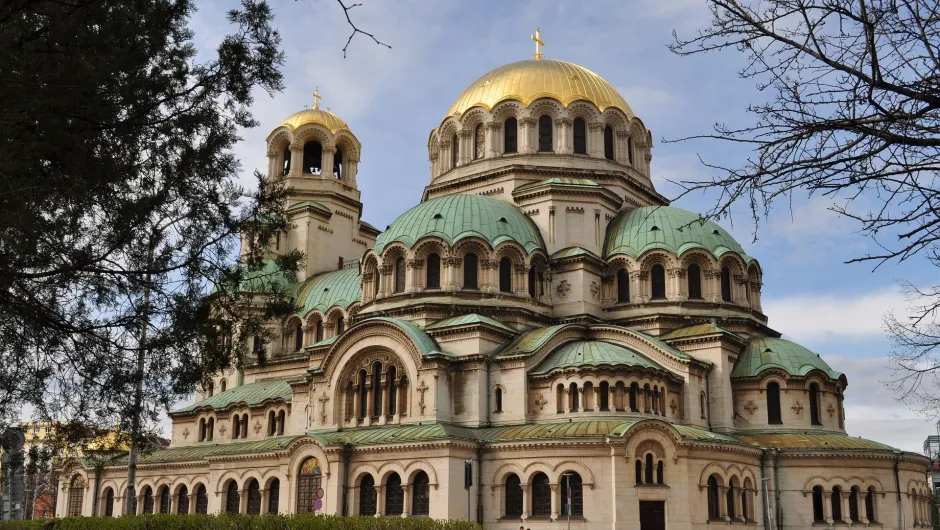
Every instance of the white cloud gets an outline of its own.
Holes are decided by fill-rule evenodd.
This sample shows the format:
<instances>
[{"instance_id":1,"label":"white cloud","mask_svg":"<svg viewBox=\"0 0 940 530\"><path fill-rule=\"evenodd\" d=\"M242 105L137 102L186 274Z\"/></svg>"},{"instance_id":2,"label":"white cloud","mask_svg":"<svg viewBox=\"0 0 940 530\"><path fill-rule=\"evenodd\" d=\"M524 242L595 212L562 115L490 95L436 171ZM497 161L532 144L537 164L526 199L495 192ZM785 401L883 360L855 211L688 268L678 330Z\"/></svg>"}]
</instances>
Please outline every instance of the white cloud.
<instances>
[{"instance_id":1,"label":"white cloud","mask_svg":"<svg viewBox=\"0 0 940 530\"><path fill-rule=\"evenodd\" d=\"M895 289L888 288L877 291L859 294L848 294L796 295L779 298L764 298L762 302L764 313L772 316L772 324L775 329L786 330L787 336L797 340L815 340L842 337L854 339L884 335L883 317L890 309L901 310L907 305L904 296Z\"/></svg>"}]
</instances>

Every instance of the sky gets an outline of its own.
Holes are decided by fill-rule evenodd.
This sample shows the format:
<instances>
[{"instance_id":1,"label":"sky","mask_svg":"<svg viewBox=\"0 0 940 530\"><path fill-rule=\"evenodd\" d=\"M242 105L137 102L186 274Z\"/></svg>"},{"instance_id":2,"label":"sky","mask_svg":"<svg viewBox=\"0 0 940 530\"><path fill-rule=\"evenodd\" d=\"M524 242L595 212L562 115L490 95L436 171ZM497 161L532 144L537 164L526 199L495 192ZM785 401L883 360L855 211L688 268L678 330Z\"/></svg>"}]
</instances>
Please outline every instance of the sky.
<instances>
[{"instance_id":1,"label":"sky","mask_svg":"<svg viewBox=\"0 0 940 530\"><path fill-rule=\"evenodd\" d=\"M355 24L392 48L379 47L364 35L355 35L344 59L342 49L350 33L342 8L333 0L271 1L286 54L285 91L272 95L258 91L253 111L261 126L243 132L243 140L235 150L244 167L243 184L250 187L252 170L267 168L264 138L289 115L313 104L312 91L318 87L322 104L345 120L364 146L357 179L364 205L363 219L382 228L418 201L429 180L427 138L457 96L475 79L504 64L528 58L535 52L530 34L540 27L545 57L575 62L599 74L616 87L653 134L652 173L656 190L673 199L681 190L669 181L710 175L701 161L739 168L749 152L718 142L674 140L711 131L715 123L741 125L753 122L745 107L772 97L737 75L746 57L734 51L679 58L667 49L675 32L684 37L706 27L711 17L703 0L593 0L589 2L547 1L365 0L350 12ZM848 378L845 407L848 434L873 439L907 450L920 452L926 435L937 434L936 420L897 400L886 384L895 377L889 357L892 347L883 330L884 313L904 310L905 300L894 283L901 278L926 286L936 272L921 258L873 269L872 264L845 264L847 260L877 249L853 222L830 211L833 199L797 195L756 226L745 214L721 222L764 267L763 308L771 327L816 352ZM201 1L191 24L199 50L212 50L229 28L223 13L239 5L234 0ZM703 214L715 203L713 195L682 196L674 205Z\"/></svg>"}]
</instances>

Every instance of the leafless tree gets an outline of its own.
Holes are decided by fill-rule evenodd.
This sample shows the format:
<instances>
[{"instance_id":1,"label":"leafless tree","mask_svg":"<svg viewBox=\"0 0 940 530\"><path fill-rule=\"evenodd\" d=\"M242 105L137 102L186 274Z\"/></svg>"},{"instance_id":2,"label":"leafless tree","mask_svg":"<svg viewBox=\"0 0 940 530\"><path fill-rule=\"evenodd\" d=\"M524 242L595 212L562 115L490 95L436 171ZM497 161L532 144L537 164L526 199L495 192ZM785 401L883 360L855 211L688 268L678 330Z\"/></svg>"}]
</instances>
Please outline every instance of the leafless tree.
<instances>
[{"instance_id":1,"label":"leafless tree","mask_svg":"<svg viewBox=\"0 0 940 530\"><path fill-rule=\"evenodd\" d=\"M940 267L940 198L937 173L940 163L940 6L936 0L706 0L712 15L710 26L687 39L676 35L670 50L684 56L732 49L748 58L738 75L755 82L768 101L747 107L753 119L740 128L717 123L712 133L683 139L712 139L749 146L753 152L739 168L707 164L712 175L704 179L679 181L685 193L717 190L719 197L709 215L718 218L729 215L734 205L746 205L756 225L766 219L773 206L798 191L830 198L832 210L859 223L860 231L875 240L880 251L855 257L848 262L871 262L876 266L917 257ZM940 301L940 285L922 289L905 282L902 286L910 296L912 317L887 314L886 329L894 341L898 373L895 383L907 401L940 413L940 402L935 394L940 373L940 330L936 319Z\"/></svg>"}]
</instances>

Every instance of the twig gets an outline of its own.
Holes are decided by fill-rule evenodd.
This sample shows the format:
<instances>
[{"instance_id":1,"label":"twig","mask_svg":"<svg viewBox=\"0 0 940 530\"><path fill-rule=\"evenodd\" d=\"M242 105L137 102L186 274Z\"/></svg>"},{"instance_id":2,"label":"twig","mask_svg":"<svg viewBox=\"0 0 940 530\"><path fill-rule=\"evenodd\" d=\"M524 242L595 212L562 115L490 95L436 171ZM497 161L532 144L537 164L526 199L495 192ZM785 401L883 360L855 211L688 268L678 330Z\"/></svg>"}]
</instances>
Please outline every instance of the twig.
<instances>
[{"instance_id":1,"label":"twig","mask_svg":"<svg viewBox=\"0 0 940 530\"><path fill-rule=\"evenodd\" d=\"M348 23L353 30L348 39L346 44L343 49L343 57L346 58L347 49L353 38L358 32L369 37L378 45L391 49L391 46L380 41L372 34L361 30L353 23L348 12L355 7L361 6L361 3L355 3L348 6L345 4L343 0L336 0L343 9Z\"/></svg>"}]
</instances>

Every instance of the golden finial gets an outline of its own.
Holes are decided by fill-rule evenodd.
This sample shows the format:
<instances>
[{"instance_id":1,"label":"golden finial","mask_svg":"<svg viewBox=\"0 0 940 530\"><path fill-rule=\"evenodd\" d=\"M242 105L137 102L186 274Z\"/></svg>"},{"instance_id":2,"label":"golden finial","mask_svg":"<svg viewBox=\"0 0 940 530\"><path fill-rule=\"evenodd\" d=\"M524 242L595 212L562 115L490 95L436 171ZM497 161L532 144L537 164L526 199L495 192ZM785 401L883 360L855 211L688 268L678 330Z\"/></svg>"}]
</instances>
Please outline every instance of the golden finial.
<instances>
[{"instance_id":1,"label":"golden finial","mask_svg":"<svg viewBox=\"0 0 940 530\"><path fill-rule=\"evenodd\" d=\"M540 34L540 30L538 27L534 34L530 34L530 38L535 41L536 47L535 60L540 61L542 58L542 54L540 50L540 46L547 46L541 39Z\"/></svg>"},{"instance_id":2,"label":"golden finial","mask_svg":"<svg viewBox=\"0 0 940 530\"><path fill-rule=\"evenodd\" d=\"M313 108L315 109L319 109L319 101L321 98L320 94L319 96L318 86L313 94L314 101L314 105Z\"/></svg>"}]
</instances>

